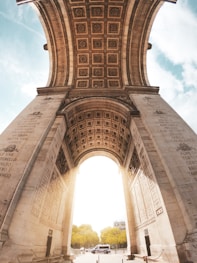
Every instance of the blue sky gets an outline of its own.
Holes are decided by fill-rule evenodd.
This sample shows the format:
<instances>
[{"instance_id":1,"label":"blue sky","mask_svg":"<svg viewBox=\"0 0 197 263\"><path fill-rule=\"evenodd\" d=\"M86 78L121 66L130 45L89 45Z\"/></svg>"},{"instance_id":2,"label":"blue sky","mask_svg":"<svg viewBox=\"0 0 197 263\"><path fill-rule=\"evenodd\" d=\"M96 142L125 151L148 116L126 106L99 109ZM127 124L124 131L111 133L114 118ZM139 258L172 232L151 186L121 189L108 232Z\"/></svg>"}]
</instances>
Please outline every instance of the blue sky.
<instances>
[{"instance_id":1,"label":"blue sky","mask_svg":"<svg viewBox=\"0 0 197 263\"><path fill-rule=\"evenodd\" d=\"M46 41L38 16L32 6L28 4L17 6L14 0L8 0L4 1L0 1L0 94L1 92L0 101L0 134L7 126L18 114L36 95L36 88L42 86L46 86L48 76L49 64L48 53L42 49Z\"/></svg>"},{"instance_id":2,"label":"blue sky","mask_svg":"<svg viewBox=\"0 0 197 263\"><path fill-rule=\"evenodd\" d=\"M165 3L159 12L155 20L150 39L153 46L152 50L149 50L147 58L148 64L148 76L151 85L155 85L160 87L160 94L182 117L192 128L197 133L197 120L196 116L197 98L197 1L191 0L178 0L177 4ZM30 4L17 6L14 0L8 0L4 1L0 1L0 90L1 94L0 99L0 134L19 113L36 95L36 88L45 86L47 82L49 65L48 52L43 50L43 45L46 42L42 28L39 20L37 14Z\"/></svg>"},{"instance_id":3,"label":"blue sky","mask_svg":"<svg viewBox=\"0 0 197 263\"><path fill-rule=\"evenodd\" d=\"M153 85L158 85L160 88L160 94L181 116L196 133L197 131L197 120L196 116L197 112L197 1L189 0L178 0L176 4L165 3L160 10L158 15L155 20L150 37L150 41L153 45L152 50L148 54L148 67L147 65L149 81Z\"/></svg>"}]
</instances>

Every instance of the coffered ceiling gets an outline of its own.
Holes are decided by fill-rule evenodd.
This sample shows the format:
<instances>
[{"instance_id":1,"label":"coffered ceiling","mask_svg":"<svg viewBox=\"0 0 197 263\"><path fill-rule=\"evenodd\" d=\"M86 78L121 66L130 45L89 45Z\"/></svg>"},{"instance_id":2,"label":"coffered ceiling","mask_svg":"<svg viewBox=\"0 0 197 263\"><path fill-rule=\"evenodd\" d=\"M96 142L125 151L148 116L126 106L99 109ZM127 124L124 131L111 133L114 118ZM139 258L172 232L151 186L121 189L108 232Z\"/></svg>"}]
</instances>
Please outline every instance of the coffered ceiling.
<instances>
[{"instance_id":1,"label":"coffered ceiling","mask_svg":"<svg viewBox=\"0 0 197 263\"><path fill-rule=\"evenodd\" d=\"M164 1L160 0L55 0L17 0L18 3L29 2L33 2L39 12L42 24L45 30L47 41L44 49L48 49L50 58L50 73L48 82L48 86L68 86L74 89L124 89L125 86L149 86L146 71L146 55L148 47L148 40L153 20L159 8ZM175 2L175 0L170 1Z\"/></svg>"},{"instance_id":2,"label":"coffered ceiling","mask_svg":"<svg viewBox=\"0 0 197 263\"><path fill-rule=\"evenodd\" d=\"M130 105L125 106L119 100L99 97L90 97L87 104L87 99L78 99L61 110L61 114L65 115L67 126L67 132L65 135L65 142L74 162L77 163L86 155L91 152L104 152L108 155L115 156L120 163L123 163L128 153L129 146L132 140L129 128L130 127L131 115L138 116L138 113L135 108Z\"/></svg>"},{"instance_id":3,"label":"coffered ceiling","mask_svg":"<svg viewBox=\"0 0 197 263\"><path fill-rule=\"evenodd\" d=\"M150 31L155 15L164 1L158 0L43 0L33 0L34 4L38 9L43 27L45 31L47 43L43 46L49 52L50 60L50 72L47 88L38 89L39 94L46 93L65 92L65 98L57 114L64 114L67 128L64 140L65 145L74 164L79 163L82 158L90 153L101 152L114 157L123 165L128 155L132 139L130 131L130 124L132 119L141 115L129 97L129 92L153 92L153 88L149 86L146 71L146 54L149 46L148 41ZM31 0L18 0L18 3L29 2Z\"/></svg>"}]
</instances>

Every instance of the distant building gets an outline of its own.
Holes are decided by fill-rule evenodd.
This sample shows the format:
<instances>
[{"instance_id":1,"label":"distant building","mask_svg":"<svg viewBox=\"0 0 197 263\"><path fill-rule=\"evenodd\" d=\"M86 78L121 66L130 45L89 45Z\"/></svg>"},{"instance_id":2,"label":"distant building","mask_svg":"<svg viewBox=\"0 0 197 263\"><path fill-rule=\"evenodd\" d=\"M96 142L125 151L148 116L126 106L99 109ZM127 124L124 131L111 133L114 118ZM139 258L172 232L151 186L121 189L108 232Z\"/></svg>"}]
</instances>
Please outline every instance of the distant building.
<instances>
[{"instance_id":1,"label":"distant building","mask_svg":"<svg viewBox=\"0 0 197 263\"><path fill-rule=\"evenodd\" d=\"M121 230L125 230L126 228L125 221L115 221L114 223L114 227L116 227L120 229Z\"/></svg>"}]
</instances>

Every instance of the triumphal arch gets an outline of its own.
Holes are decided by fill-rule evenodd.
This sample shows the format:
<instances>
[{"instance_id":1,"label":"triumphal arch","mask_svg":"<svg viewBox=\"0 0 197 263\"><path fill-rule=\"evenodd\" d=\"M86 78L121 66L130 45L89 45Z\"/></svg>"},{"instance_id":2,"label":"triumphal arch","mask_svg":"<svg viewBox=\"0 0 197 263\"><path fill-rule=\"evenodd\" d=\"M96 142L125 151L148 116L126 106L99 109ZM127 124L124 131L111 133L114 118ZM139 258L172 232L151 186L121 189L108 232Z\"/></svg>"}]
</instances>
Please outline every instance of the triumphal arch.
<instances>
[{"instance_id":1,"label":"triumphal arch","mask_svg":"<svg viewBox=\"0 0 197 263\"><path fill-rule=\"evenodd\" d=\"M0 246L0 262L50 262L43 259L57 256L69 260L72 217L73 197L77 167L82 161L91 156L103 154L113 159L121 167L122 173L128 221L128 253L139 258L148 255L148 262L197 263L197 136L159 95L159 88L149 85L146 70L146 55L151 46L148 42L149 35L154 18L158 10L165 1L157 0L17 0L18 4L32 1L38 12L47 38L44 48L50 55L50 72L47 87L37 88L37 96L19 115L2 134L0 140Z\"/></svg>"}]
</instances>

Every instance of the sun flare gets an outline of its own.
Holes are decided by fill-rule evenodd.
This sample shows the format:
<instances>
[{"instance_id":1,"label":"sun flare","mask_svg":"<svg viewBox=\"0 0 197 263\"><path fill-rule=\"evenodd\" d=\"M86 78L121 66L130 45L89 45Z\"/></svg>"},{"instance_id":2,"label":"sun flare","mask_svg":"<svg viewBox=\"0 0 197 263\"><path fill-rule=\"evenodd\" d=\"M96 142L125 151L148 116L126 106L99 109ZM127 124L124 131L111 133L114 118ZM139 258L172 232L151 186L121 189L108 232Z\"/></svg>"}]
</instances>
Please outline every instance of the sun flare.
<instances>
[{"instance_id":1,"label":"sun flare","mask_svg":"<svg viewBox=\"0 0 197 263\"><path fill-rule=\"evenodd\" d=\"M96 157L92 157L83 162L80 167L76 182L75 195L74 211L73 224L78 226L82 224L90 224L94 230L99 234L102 229L109 226L113 226L113 223L118 220L125 220L125 207L121 174L118 165L112 160L106 157L102 156L98 156Z\"/></svg>"}]
</instances>

